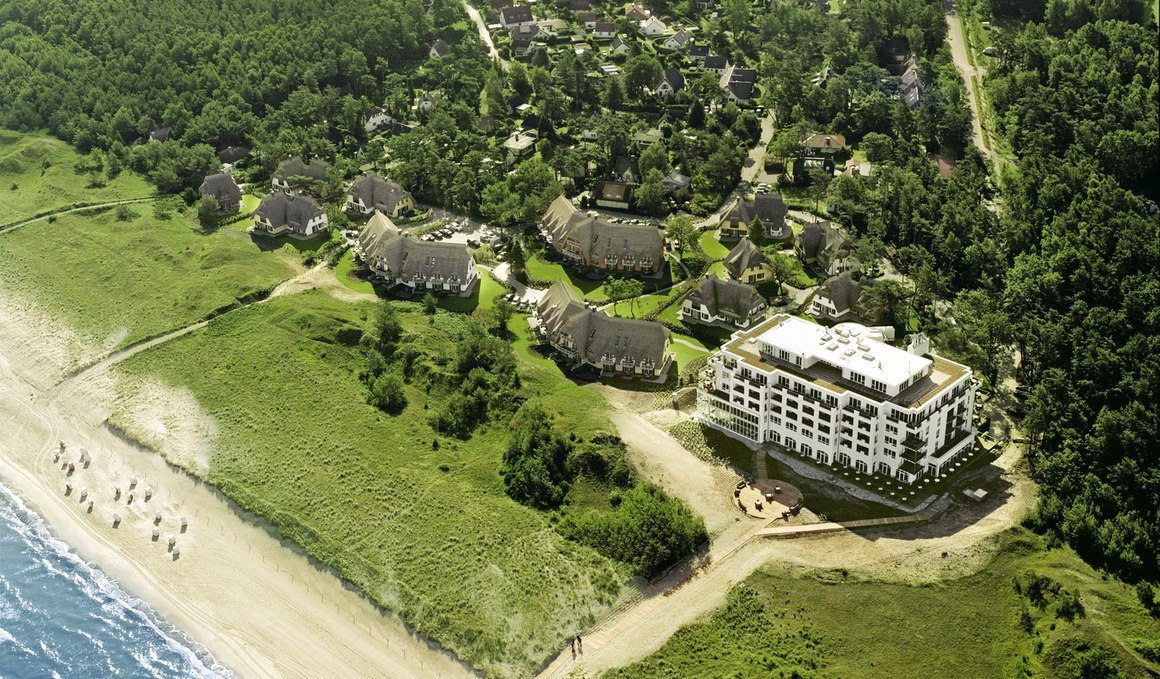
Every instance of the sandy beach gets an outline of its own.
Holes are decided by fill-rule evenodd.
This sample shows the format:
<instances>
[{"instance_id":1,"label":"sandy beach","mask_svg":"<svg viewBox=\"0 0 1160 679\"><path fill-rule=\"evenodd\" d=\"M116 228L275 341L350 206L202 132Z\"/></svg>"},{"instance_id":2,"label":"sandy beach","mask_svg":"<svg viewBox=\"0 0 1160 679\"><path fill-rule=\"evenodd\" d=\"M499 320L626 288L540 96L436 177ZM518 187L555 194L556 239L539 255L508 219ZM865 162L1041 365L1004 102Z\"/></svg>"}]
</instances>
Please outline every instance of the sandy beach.
<instances>
[{"instance_id":1,"label":"sandy beach","mask_svg":"<svg viewBox=\"0 0 1160 679\"><path fill-rule=\"evenodd\" d=\"M108 353L97 343L83 341L28 302L0 292L0 482L17 491L63 540L205 648L238 677L473 677L471 670L446 653L414 635L399 619L378 610L334 576L260 527L242 518L216 491L166 463L161 456L122 439L105 425L114 400L108 386L111 367L83 373L79 379L64 381L69 372ZM82 446L91 460L86 465L81 458ZM170 536L178 554L169 549Z\"/></svg>"}]
</instances>

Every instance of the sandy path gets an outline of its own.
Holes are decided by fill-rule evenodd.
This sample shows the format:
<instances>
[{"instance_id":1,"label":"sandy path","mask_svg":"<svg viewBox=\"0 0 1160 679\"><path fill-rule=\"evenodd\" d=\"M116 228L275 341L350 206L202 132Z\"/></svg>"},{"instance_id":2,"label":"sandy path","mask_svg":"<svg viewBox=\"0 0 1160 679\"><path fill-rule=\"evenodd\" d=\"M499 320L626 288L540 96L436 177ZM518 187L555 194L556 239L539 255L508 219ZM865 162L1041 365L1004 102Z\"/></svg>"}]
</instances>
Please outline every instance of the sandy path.
<instances>
[{"instance_id":1,"label":"sandy path","mask_svg":"<svg viewBox=\"0 0 1160 679\"><path fill-rule=\"evenodd\" d=\"M723 606L728 590L762 566L797 569L846 569L852 577L915 584L966 576L985 566L998 548L993 536L1020 523L1034 500L1035 490L1018 447L1010 446L995 465L963 476L968 486L976 477L989 477L989 483L1006 486L1006 491L978 505L946 498L938 504L946 512L936 521L846 532L793 540L767 540L757 535L766 525L785 525L741 519L729 504L730 488L736 476L689 453L678 442L647 420L663 413L618 412L612 417L643 475L660 483L704 517L712 536L709 563L698 571L681 570L645 589L640 597L599 622L584 634L584 654L574 656L567 648L541 673L540 677L589 677L637 661L660 648L679 627L697 620ZM609 400L623 407L622 399Z\"/></svg>"},{"instance_id":2,"label":"sandy path","mask_svg":"<svg viewBox=\"0 0 1160 679\"><path fill-rule=\"evenodd\" d=\"M59 380L61 366L86 365L93 353L73 357L75 337L69 345L20 322L35 315L6 306L0 301L0 445L0 479L16 491L76 550L154 608L241 677L398 677L471 676L470 669L413 635L399 620L380 612L336 578L237 513L211 488L165 464L161 457L119 439L103 425L112 403L114 376L106 366L89 369L48 394L49 385ZM174 534L181 556L174 560L167 550L166 537ZM60 439L71 442L61 463L53 460ZM93 459L88 469L79 464L79 446L87 448ZM156 511L161 513L158 542L151 540ZM130 476L138 478L133 504L128 503ZM71 478L59 466L68 460L78 464ZM188 518L188 532L180 532L180 517ZM145 486L154 490L150 500L144 501ZM120 526L113 528L113 513L121 515ZM121 500L113 500L116 486L122 489ZM65 496L65 483L72 483L72 494ZM22 350L35 344L36 353Z\"/></svg>"}]
</instances>

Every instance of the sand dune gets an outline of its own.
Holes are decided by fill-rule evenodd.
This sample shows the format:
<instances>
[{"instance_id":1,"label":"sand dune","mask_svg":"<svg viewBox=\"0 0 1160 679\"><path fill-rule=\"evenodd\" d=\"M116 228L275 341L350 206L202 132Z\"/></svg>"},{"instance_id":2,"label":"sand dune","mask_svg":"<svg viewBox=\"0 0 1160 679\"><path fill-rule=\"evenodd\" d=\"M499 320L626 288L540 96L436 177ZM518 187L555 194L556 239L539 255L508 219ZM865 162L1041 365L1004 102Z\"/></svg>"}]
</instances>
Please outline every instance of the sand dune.
<instances>
[{"instance_id":1,"label":"sand dune","mask_svg":"<svg viewBox=\"0 0 1160 679\"><path fill-rule=\"evenodd\" d=\"M23 496L66 542L210 651L218 661L242 677L471 677L471 669L414 635L398 619L382 613L335 577L239 514L214 490L166 464L161 456L121 439L104 425L113 400L115 375L100 369L54 392L52 388L69 368L91 362L97 353L67 332L55 337L38 331L38 311L23 299L18 309L0 297L0 479ZM204 450L205 440L173 441L173 436L205 436L212 426L193 427L187 434L158 423L157 433L189 450ZM87 466L79 460L82 446L92 458ZM180 555L176 557L168 548L170 535ZM150 412L149 404L140 404L142 413Z\"/></svg>"}]
</instances>

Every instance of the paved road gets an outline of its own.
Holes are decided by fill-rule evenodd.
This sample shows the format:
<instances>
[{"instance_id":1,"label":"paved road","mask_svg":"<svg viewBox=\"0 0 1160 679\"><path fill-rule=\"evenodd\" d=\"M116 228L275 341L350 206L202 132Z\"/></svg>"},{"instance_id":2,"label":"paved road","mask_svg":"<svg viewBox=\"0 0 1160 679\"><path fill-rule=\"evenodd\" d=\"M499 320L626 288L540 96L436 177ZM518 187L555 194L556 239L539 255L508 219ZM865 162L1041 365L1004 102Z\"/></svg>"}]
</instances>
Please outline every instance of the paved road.
<instances>
[{"instance_id":1,"label":"paved road","mask_svg":"<svg viewBox=\"0 0 1160 679\"><path fill-rule=\"evenodd\" d=\"M465 10L471 20L476 26L480 37L487 47L489 52L493 59L499 62L506 71L509 67L509 63L501 57L492 40L486 24L479 12L468 0L464 0L463 3Z\"/></svg>"},{"instance_id":2,"label":"paved road","mask_svg":"<svg viewBox=\"0 0 1160 679\"><path fill-rule=\"evenodd\" d=\"M762 170L766 149L772 138L775 127L774 113L769 112L762 120L760 140L750 149L745 165L741 171L741 181L735 189L726 197L719 208L705 218L696 223L697 227L703 229L714 226L720 221L721 217L737 198L748 192L751 184Z\"/></svg>"},{"instance_id":3,"label":"paved road","mask_svg":"<svg viewBox=\"0 0 1160 679\"><path fill-rule=\"evenodd\" d=\"M976 82L981 98L984 72L971 63L967 52L968 48L961 20L955 9L954 0L946 0L946 19L948 26L948 39L954 64L963 76L967 95L972 110L972 135L974 143L985 158L994 160L991 142L982 126L982 106L986 103L977 99L975 87L972 87L972 82Z\"/></svg>"}]
</instances>

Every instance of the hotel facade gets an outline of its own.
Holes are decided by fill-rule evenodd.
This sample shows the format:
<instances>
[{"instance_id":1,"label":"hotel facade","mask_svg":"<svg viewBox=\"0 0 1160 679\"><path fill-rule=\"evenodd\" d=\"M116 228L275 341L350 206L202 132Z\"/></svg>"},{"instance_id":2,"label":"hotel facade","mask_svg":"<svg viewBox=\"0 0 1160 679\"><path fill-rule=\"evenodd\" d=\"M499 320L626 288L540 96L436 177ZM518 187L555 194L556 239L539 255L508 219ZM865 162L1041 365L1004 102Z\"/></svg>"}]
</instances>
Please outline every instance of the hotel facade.
<instances>
[{"instance_id":1,"label":"hotel facade","mask_svg":"<svg viewBox=\"0 0 1160 679\"><path fill-rule=\"evenodd\" d=\"M905 350L875 340L871 328L849 322L828 328L782 313L753 328L737 332L710 360L707 374L698 391L697 420L759 444L771 445L808 457L821 464L848 467L859 472L887 475L909 484L948 471L955 460L972 449L974 434L972 419L976 383L968 367L929 353L929 342L923 335L912 335Z\"/></svg>"}]
</instances>

